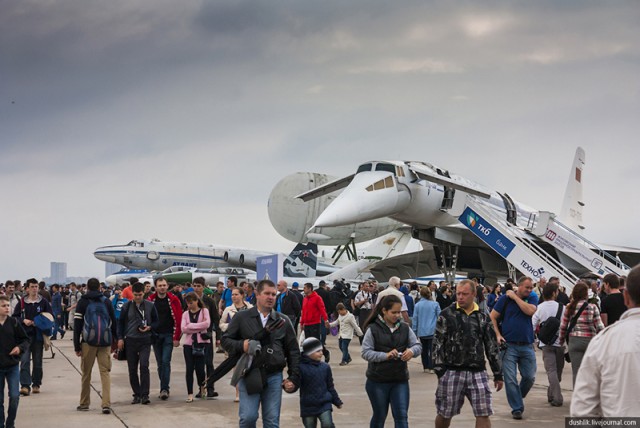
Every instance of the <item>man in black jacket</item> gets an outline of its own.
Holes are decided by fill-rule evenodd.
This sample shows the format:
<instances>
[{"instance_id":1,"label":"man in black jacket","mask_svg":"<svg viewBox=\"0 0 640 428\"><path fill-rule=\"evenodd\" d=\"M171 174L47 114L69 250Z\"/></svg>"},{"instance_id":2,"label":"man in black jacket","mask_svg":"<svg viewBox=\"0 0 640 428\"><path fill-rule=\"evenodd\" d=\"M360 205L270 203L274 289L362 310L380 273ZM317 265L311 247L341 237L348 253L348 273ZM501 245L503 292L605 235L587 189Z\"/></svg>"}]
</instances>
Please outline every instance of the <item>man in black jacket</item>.
<instances>
[{"instance_id":1,"label":"man in black jacket","mask_svg":"<svg viewBox=\"0 0 640 428\"><path fill-rule=\"evenodd\" d=\"M439 379L436 394L436 405L437 409L436 428L449 428L452 417L459 414L465 395L469 397L476 420L476 427L490 427L489 415L493 414L488 379L485 367L485 353L493 372L496 391L502 390L503 380L496 336L489 318L481 311L475 302L476 288L473 281L464 279L458 284L456 292L457 304L449 306L443 310L437 320L434 347L434 366Z\"/></svg>"},{"instance_id":2,"label":"man in black jacket","mask_svg":"<svg viewBox=\"0 0 640 428\"><path fill-rule=\"evenodd\" d=\"M157 311L153 303L144 299L144 285L139 282L132 285L133 300L128 302L123 306L118 323L118 347L121 351L126 345L126 357L128 365L129 379L133 394L132 404L142 404L146 405L150 403L149 394L150 385L149 362L152 340L152 331L158 328L158 316ZM138 365L141 373L138 377Z\"/></svg>"},{"instance_id":3,"label":"man in black jacket","mask_svg":"<svg viewBox=\"0 0 640 428\"><path fill-rule=\"evenodd\" d=\"M253 356L248 371L238 384L240 393L239 420L240 427L255 427L259 409L262 404L263 427L278 427L281 407L282 388L289 393L295 392L299 385L299 366L300 352L293 327L289 319L274 310L276 299L276 286L271 280L263 280L258 284L256 306L248 310L238 312L232 320L222 339L222 345L232 356L249 352L249 345L252 341L252 349L259 347L260 351ZM257 392L252 389L257 385L249 386L253 393L248 392L247 376L259 370ZM288 369L288 378L284 380L282 372L286 365Z\"/></svg>"},{"instance_id":4,"label":"man in black jacket","mask_svg":"<svg viewBox=\"0 0 640 428\"><path fill-rule=\"evenodd\" d=\"M19 366L21 354L25 354L29 348L29 338L19 322L14 318L10 317L10 298L0 294L0 389L4 390L5 378L7 383L9 403L6 422L4 412L4 394L0 395L0 426L10 428L14 427L20 397Z\"/></svg>"},{"instance_id":5,"label":"man in black jacket","mask_svg":"<svg viewBox=\"0 0 640 428\"><path fill-rule=\"evenodd\" d=\"M278 294L276 298L276 303L275 310L288 316L294 327L294 331L297 331L297 327L299 323L301 314L301 304L293 292L288 289L288 285L286 281L280 280L277 285Z\"/></svg>"},{"instance_id":6,"label":"man in black jacket","mask_svg":"<svg viewBox=\"0 0 640 428\"><path fill-rule=\"evenodd\" d=\"M101 293L99 281L95 278L90 278L87 282L88 292L79 299L74 315L74 321L73 338L76 355L81 358L82 379L80 402L77 411L89 411L90 400L91 374L94 363L97 359L101 379L102 395L102 413L111 414L110 401L110 388L111 350L117 336L117 327L114 310L110 300ZM95 346L84 341L83 333L85 324L85 315L90 304L95 303L105 305L110 324L104 327L111 329L112 343Z\"/></svg>"}]
</instances>

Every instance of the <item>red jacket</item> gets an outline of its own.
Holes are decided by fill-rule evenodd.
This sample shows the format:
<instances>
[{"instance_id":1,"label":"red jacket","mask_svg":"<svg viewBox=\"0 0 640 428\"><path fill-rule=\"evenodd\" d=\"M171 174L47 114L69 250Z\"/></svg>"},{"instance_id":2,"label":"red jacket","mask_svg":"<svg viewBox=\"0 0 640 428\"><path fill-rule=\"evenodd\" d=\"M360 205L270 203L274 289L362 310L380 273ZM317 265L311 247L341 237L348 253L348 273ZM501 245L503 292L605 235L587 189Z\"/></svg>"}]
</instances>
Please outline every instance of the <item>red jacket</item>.
<instances>
[{"instance_id":1,"label":"red jacket","mask_svg":"<svg viewBox=\"0 0 640 428\"><path fill-rule=\"evenodd\" d=\"M180 299L170 292L166 292L169 299L170 306L170 310L174 321L173 340L175 341L179 341L181 337L182 332L181 331L182 313L183 313L181 304ZM154 293L148 297L148 301L154 302L157 296L157 293Z\"/></svg>"},{"instance_id":2,"label":"red jacket","mask_svg":"<svg viewBox=\"0 0 640 428\"><path fill-rule=\"evenodd\" d=\"M301 326L308 325L313 325L321 323L323 319L328 321L328 318L322 298L314 291L309 295L304 297L302 307L302 311L300 323Z\"/></svg>"}]
</instances>

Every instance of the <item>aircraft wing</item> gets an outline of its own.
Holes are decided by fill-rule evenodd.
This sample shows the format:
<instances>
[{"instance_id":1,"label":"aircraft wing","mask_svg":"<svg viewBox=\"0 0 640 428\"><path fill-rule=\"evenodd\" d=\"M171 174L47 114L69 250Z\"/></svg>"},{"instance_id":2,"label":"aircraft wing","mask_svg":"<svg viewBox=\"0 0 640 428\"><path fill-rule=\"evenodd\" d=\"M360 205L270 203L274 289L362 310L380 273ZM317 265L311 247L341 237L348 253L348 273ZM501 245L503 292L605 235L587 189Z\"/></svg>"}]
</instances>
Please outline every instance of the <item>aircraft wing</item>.
<instances>
[{"instance_id":1,"label":"aircraft wing","mask_svg":"<svg viewBox=\"0 0 640 428\"><path fill-rule=\"evenodd\" d=\"M409 279L438 274L442 273L438 262L442 259L442 254L439 248L423 241L424 250L406 254L380 261L370 268L371 272L378 281L385 282L392 276L397 276L403 279ZM505 261L492 250L478 240L477 244L464 244L459 248L457 260L457 272L465 273L470 277L477 277L482 278L485 284L491 284L508 277L508 267Z\"/></svg>"},{"instance_id":2,"label":"aircraft wing","mask_svg":"<svg viewBox=\"0 0 640 428\"><path fill-rule=\"evenodd\" d=\"M315 188L294 197L301 199L305 202L309 201L333 192L344 188L348 186L353 179L356 174L351 174L351 175L335 180Z\"/></svg>"},{"instance_id":3,"label":"aircraft wing","mask_svg":"<svg viewBox=\"0 0 640 428\"><path fill-rule=\"evenodd\" d=\"M411 162L408 165L410 170L422 179L449 187L480 197L487 199L490 199L491 194L478 187L472 185L472 183L467 183L435 173L431 169L419 163Z\"/></svg>"}]
</instances>

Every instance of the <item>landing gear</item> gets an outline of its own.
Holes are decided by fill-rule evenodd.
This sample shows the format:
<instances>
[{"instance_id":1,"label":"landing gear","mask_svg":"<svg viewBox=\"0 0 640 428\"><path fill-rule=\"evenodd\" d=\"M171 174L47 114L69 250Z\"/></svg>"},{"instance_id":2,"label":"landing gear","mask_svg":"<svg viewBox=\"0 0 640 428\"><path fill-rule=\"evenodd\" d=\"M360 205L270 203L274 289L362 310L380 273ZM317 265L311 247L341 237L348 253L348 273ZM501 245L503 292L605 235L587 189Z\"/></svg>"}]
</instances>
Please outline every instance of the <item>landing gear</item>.
<instances>
[{"instance_id":1,"label":"landing gear","mask_svg":"<svg viewBox=\"0 0 640 428\"><path fill-rule=\"evenodd\" d=\"M507 265L509 274L509 278L510 278L515 281L516 281L517 270L516 269L512 264L507 262Z\"/></svg>"},{"instance_id":2,"label":"landing gear","mask_svg":"<svg viewBox=\"0 0 640 428\"><path fill-rule=\"evenodd\" d=\"M456 275L458 253L459 245L439 240L437 244L440 254L439 266L447 282L452 285L455 283Z\"/></svg>"},{"instance_id":3,"label":"landing gear","mask_svg":"<svg viewBox=\"0 0 640 428\"><path fill-rule=\"evenodd\" d=\"M357 261L357 256L355 244L355 236L352 235L347 243L338 245L335 249L332 257L333 261L333 265L335 265L342 255L346 252L348 261L349 260Z\"/></svg>"}]
</instances>

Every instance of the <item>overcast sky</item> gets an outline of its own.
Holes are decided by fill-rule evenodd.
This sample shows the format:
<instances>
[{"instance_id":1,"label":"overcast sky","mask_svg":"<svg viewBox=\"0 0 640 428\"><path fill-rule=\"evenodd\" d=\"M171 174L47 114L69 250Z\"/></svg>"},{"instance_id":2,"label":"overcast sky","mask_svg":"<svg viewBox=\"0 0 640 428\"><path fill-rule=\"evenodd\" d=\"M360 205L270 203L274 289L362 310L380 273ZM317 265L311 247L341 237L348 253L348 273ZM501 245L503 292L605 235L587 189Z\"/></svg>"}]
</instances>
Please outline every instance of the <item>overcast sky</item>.
<instances>
[{"instance_id":1,"label":"overcast sky","mask_svg":"<svg viewBox=\"0 0 640 428\"><path fill-rule=\"evenodd\" d=\"M49 276L49 261L67 261L69 275L104 275L104 265L91 255L97 246L154 238L214 243L286 252L293 246L275 232L268 219L266 203L271 189L282 177L297 171L325 172L339 177L353 172L360 162L373 159L419 160L434 163L540 209L558 211L577 145L586 150L585 191L587 236L593 240L640 247L640 230L637 226L640 149L640 8L637 2L559 1L482 2L376 1L92 1L0 0L0 280Z\"/></svg>"}]
</instances>

